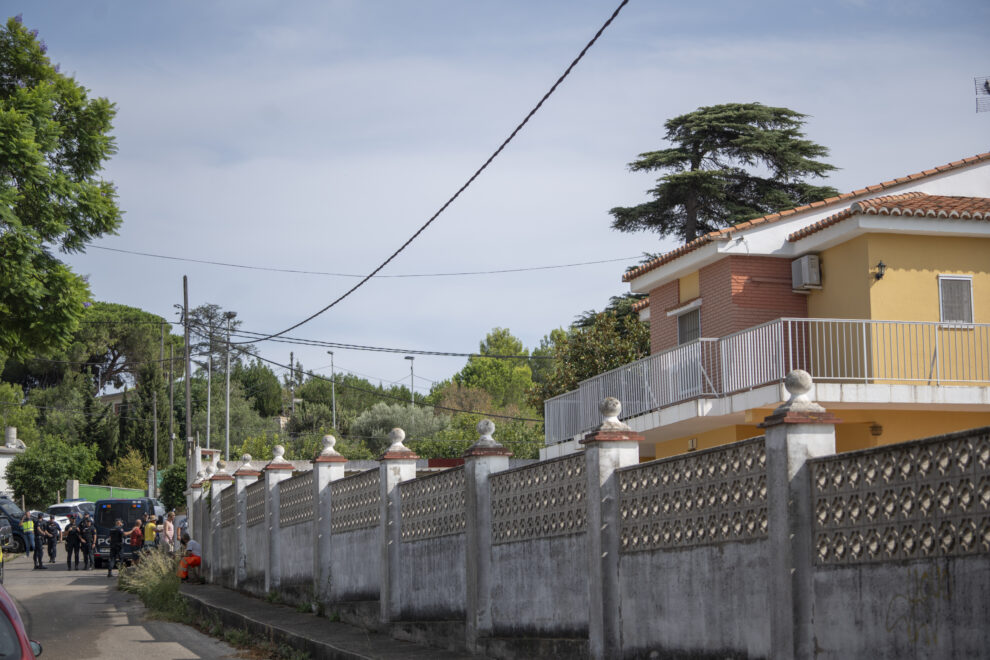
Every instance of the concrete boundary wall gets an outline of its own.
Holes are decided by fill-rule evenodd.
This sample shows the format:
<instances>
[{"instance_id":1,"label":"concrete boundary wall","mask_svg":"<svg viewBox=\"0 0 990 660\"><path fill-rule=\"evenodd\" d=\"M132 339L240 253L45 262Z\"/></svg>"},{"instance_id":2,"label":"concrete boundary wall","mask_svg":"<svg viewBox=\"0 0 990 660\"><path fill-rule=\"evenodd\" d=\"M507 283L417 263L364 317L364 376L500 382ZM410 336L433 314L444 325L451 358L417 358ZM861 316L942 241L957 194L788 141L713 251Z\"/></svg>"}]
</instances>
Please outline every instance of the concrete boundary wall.
<instances>
[{"instance_id":1,"label":"concrete boundary wall","mask_svg":"<svg viewBox=\"0 0 990 660\"><path fill-rule=\"evenodd\" d=\"M986 612L990 606L990 427L860 452L835 455L834 417L806 398L811 382L799 373L786 383L792 398L764 421L765 436L687 455L638 464L639 436L618 420L619 402L606 399L601 428L585 437L581 453L509 470L508 451L493 439L491 421L479 424L479 441L465 453L465 466L416 479L414 454L405 447L398 429L377 468L347 478L331 437L304 476L280 456L257 470L247 460L232 478L221 468L191 484L187 497L204 549L204 574L214 583L346 615L357 612L375 628L493 657L902 658L977 657L990 648Z\"/></svg>"}]
</instances>

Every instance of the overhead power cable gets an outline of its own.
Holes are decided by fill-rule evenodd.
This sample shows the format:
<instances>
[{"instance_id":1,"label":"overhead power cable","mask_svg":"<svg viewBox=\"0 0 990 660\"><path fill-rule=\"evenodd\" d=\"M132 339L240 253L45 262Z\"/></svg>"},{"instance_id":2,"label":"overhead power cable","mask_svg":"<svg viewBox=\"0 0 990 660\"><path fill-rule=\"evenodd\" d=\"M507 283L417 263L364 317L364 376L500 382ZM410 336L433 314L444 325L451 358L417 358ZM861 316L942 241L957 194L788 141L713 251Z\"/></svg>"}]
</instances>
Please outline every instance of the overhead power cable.
<instances>
[{"instance_id":1,"label":"overhead power cable","mask_svg":"<svg viewBox=\"0 0 990 660\"><path fill-rule=\"evenodd\" d=\"M335 306L355 292L380 272L415 240L469 187L517 135L563 82L616 17L629 0L623 0L557 80L512 132L473 174L433 215L396 250L373 270L343 294L313 314L279 332L257 339L234 343L243 344L255 343L278 337L309 322Z\"/></svg>"},{"instance_id":2,"label":"overhead power cable","mask_svg":"<svg viewBox=\"0 0 990 660\"><path fill-rule=\"evenodd\" d=\"M417 355L498 359L541 360L553 360L553 356L487 354L443 351L435 351L363 345L288 337L280 337L270 340L276 342L330 348L344 350L352 350ZM255 337L264 337L263 333L240 330L230 332L232 336ZM235 343L246 343L244 342L231 342Z\"/></svg>"},{"instance_id":3,"label":"overhead power cable","mask_svg":"<svg viewBox=\"0 0 990 660\"><path fill-rule=\"evenodd\" d=\"M460 413L478 415L485 417L504 419L518 421L543 423L543 419L523 417L487 412L467 410L414 401L414 405L454 413ZM409 399L345 383L310 372L306 372L310 377L330 383L335 383L337 387L341 387L373 395L380 398L392 400L404 403L410 403ZM270 359L255 355L253 357L263 362L285 369L290 369L290 367ZM248 355L243 349L232 347L236 351ZM199 330L192 330L202 336Z\"/></svg>"},{"instance_id":4,"label":"overhead power cable","mask_svg":"<svg viewBox=\"0 0 990 660\"><path fill-rule=\"evenodd\" d=\"M362 274L304 270L250 265L174 256L92 245L88 248L168 260L250 270L347 278L364 278ZM560 264L473 271L423 273L379 274L374 278L423 278L501 274L570 268L584 266L629 261L642 258L640 255L628 257Z\"/></svg>"}]
</instances>

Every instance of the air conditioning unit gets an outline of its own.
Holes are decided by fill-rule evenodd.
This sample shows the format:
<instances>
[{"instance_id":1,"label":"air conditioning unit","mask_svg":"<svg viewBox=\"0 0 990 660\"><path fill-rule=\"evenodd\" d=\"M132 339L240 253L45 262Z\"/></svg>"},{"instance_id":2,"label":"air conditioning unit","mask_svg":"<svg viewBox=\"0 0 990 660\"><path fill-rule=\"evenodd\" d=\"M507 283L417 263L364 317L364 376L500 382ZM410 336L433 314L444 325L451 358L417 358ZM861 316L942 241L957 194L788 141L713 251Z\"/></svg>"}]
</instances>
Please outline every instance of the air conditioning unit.
<instances>
[{"instance_id":1,"label":"air conditioning unit","mask_svg":"<svg viewBox=\"0 0 990 660\"><path fill-rule=\"evenodd\" d=\"M818 255L806 255L797 259L792 262L792 288L798 290L821 289L821 282L820 263Z\"/></svg>"}]
</instances>

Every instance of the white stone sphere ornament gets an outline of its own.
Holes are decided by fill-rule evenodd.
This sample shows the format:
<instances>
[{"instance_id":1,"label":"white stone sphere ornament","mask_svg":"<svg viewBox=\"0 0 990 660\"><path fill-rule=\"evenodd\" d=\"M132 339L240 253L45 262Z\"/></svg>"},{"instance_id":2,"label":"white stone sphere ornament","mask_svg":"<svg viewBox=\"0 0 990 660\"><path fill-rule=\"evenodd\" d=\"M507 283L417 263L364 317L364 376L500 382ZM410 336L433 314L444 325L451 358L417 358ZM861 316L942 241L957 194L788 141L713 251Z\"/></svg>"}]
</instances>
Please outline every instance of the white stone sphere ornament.
<instances>
[{"instance_id":1,"label":"white stone sphere ornament","mask_svg":"<svg viewBox=\"0 0 990 660\"><path fill-rule=\"evenodd\" d=\"M495 430L495 425L491 420L483 419L477 424L476 428L479 434L479 438L474 447L484 447L497 448L502 446L492 437Z\"/></svg>"},{"instance_id":2,"label":"white stone sphere ornament","mask_svg":"<svg viewBox=\"0 0 990 660\"><path fill-rule=\"evenodd\" d=\"M824 408L810 399L809 394L814 384L811 375L806 371L798 369L789 372L786 377L784 383L785 388L790 395L787 401L775 411L780 413L795 412L825 412Z\"/></svg>"},{"instance_id":3,"label":"white stone sphere ornament","mask_svg":"<svg viewBox=\"0 0 990 660\"><path fill-rule=\"evenodd\" d=\"M390 432L388 437L391 442L391 444L387 450L387 453L402 452L408 452L410 451L403 443L406 436L405 432L400 428L393 428Z\"/></svg>"},{"instance_id":4,"label":"white stone sphere ornament","mask_svg":"<svg viewBox=\"0 0 990 660\"><path fill-rule=\"evenodd\" d=\"M217 472L219 474L226 474L227 463L226 460L220 459L217 464L218 469Z\"/></svg>"},{"instance_id":5,"label":"white stone sphere ornament","mask_svg":"<svg viewBox=\"0 0 990 660\"><path fill-rule=\"evenodd\" d=\"M252 456L248 453L244 453L241 457L242 464L241 469L247 469L249 470L254 468L251 464Z\"/></svg>"},{"instance_id":6,"label":"white stone sphere ornament","mask_svg":"<svg viewBox=\"0 0 990 660\"><path fill-rule=\"evenodd\" d=\"M202 481L206 478L207 474L206 470L202 469L198 471L196 476L198 481Z\"/></svg>"},{"instance_id":7,"label":"white stone sphere ornament","mask_svg":"<svg viewBox=\"0 0 990 660\"><path fill-rule=\"evenodd\" d=\"M334 449L337 441L335 437L331 435L324 435L322 442L323 446L319 456L330 457L342 456Z\"/></svg>"},{"instance_id":8,"label":"white stone sphere ornament","mask_svg":"<svg viewBox=\"0 0 990 660\"><path fill-rule=\"evenodd\" d=\"M603 418L603 422L599 428L600 431L630 431L631 429L628 425L620 421L618 417L621 412L621 403L616 397L606 397L599 405L599 410Z\"/></svg>"},{"instance_id":9,"label":"white stone sphere ornament","mask_svg":"<svg viewBox=\"0 0 990 660\"><path fill-rule=\"evenodd\" d=\"M209 477L213 475L216 471L216 467L211 463L212 464L207 465L205 469L206 476Z\"/></svg>"},{"instance_id":10,"label":"white stone sphere ornament","mask_svg":"<svg viewBox=\"0 0 990 660\"><path fill-rule=\"evenodd\" d=\"M276 445L273 449L273 456L272 463L283 463L288 461L284 458L285 450L284 446L280 445Z\"/></svg>"}]
</instances>

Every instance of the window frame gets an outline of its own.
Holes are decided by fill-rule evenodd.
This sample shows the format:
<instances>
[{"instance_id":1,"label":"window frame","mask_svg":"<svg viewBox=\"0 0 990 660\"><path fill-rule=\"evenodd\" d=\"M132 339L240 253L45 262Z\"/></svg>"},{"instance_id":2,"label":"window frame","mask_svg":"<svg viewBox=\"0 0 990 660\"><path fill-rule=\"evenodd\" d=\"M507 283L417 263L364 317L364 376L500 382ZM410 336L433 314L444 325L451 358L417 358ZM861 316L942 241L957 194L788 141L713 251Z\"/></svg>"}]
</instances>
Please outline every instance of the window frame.
<instances>
[{"instance_id":1,"label":"window frame","mask_svg":"<svg viewBox=\"0 0 990 660\"><path fill-rule=\"evenodd\" d=\"M975 304L973 292L973 276L965 274L939 274L937 277L938 285L939 307L939 323L944 326L957 327L966 327L974 325L976 321L975 316ZM942 283L949 280L969 282L969 301L970 321L958 320L946 320L945 315Z\"/></svg>"},{"instance_id":2,"label":"window frame","mask_svg":"<svg viewBox=\"0 0 990 660\"><path fill-rule=\"evenodd\" d=\"M676 315L677 327L677 345L682 346L701 339L702 335L701 314L700 306L695 306L680 313ZM681 326L680 322L681 318L692 314L697 314L697 336L688 340L683 340L681 334Z\"/></svg>"}]
</instances>

